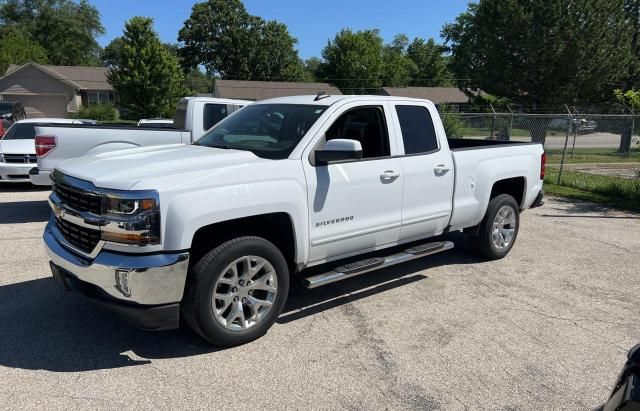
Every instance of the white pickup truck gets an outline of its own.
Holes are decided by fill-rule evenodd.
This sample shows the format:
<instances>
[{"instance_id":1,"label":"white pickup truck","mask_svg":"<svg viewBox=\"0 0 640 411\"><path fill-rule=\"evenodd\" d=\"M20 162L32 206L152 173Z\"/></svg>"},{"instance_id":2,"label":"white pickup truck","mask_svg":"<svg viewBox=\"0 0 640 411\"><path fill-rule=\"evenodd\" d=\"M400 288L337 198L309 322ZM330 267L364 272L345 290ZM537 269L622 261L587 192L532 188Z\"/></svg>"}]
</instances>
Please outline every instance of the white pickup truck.
<instances>
[{"instance_id":1,"label":"white pickup truck","mask_svg":"<svg viewBox=\"0 0 640 411\"><path fill-rule=\"evenodd\" d=\"M54 187L49 201L53 211L43 236L55 281L114 311L137 326L149 329L176 329L181 315L196 332L215 345L230 346L245 343L263 335L279 316L287 298L291 274L300 273L309 289L452 248L452 242L428 239L452 231L466 231L479 254L491 259L503 258L517 239L520 211L542 204L545 157L541 144L467 140L448 140L434 104L425 100L372 96L318 96L283 97L255 103L223 120L192 145L155 146L87 156L61 164L53 173Z\"/></svg>"},{"instance_id":2,"label":"white pickup truck","mask_svg":"<svg viewBox=\"0 0 640 411\"><path fill-rule=\"evenodd\" d=\"M139 127L98 125L47 125L36 128L37 167L30 168L29 175L31 182L36 185L51 185L50 173L61 162L82 156L143 146L174 144L189 144L198 139L203 133L228 115L251 103L250 101L202 97L187 97L179 101L173 121L173 129L151 125L138 124Z\"/></svg>"}]
</instances>

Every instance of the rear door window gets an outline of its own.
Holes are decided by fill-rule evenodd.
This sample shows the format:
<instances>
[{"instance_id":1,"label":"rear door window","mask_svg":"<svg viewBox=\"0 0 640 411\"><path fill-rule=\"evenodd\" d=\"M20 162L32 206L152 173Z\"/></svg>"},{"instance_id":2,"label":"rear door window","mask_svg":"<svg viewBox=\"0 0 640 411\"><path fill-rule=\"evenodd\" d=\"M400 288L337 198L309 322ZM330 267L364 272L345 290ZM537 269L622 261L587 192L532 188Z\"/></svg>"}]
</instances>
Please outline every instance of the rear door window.
<instances>
[{"instance_id":1,"label":"rear door window","mask_svg":"<svg viewBox=\"0 0 640 411\"><path fill-rule=\"evenodd\" d=\"M422 106L402 105L397 105L396 110L401 129L405 154L419 154L432 152L438 150L438 143L431 115L428 109Z\"/></svg>"}]
</instances>

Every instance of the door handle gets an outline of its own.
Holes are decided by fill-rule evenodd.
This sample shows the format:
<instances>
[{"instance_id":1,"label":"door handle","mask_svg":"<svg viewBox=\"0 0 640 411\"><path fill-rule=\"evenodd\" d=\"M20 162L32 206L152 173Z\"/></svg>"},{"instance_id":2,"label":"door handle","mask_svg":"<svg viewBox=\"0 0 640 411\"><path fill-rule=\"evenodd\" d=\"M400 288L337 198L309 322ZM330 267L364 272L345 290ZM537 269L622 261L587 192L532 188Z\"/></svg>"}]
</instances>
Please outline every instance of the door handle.
<instances>
[{"instance_id":1,"label":"door handle","mask_svg":"<svg viewBox=\"0 0 640 411\"><path fill-rule=\"evenodd\" d=\"M396 171L392 170L385 170L380 176L380 178L384 181L388 181L393 180L399 177L400 175L400 173Z\"/></svg>"},{"instance_id":2,"label":"door handle","mask_svg":"<svg viewBox=\"0 0 640 411\"><path fill-rule=\"evenodd\" d=\"M441 174L448 172L450 169L451 168L444 164L439 164L434 167L434 172Z\"/></svg>"}]
</instances>

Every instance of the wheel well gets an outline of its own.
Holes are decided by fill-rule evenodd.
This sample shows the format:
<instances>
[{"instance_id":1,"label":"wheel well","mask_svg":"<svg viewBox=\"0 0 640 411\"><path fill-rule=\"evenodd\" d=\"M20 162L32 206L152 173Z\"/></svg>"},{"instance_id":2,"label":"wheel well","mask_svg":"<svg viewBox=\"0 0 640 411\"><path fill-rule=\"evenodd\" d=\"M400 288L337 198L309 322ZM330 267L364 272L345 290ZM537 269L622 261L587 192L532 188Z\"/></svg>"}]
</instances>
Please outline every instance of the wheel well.
<instances>
[{"instance_id":1,"label":"wheel well","mask_svg":"<svg viewBox=\"0 0 640 411\"><path fill-rule=\"evenodd\" d=\"M289 266L291 272L295 266L295 234L291 218L285 213L273 213L247 217L216 223L200 228L194 235L191 246L191 263L199 261L200 257L227 240L241 236L250 235L262 237L276 245L283 254Z\"/></svg>"},{"instance_id":2,"label":"wheel well","mask_svg":"<svg viewBox=\"0 0 640 411\"><path fill-rule=\"evenodd\" d=\"M512 196L516 201L520 207L522 207L523 199L525 188L526 183L524 177L515 177L513 178L506 179L495 182L492 188L490 199L492 199L497 196L501 194L507 194Z\"/></svg>"}]
</instances>

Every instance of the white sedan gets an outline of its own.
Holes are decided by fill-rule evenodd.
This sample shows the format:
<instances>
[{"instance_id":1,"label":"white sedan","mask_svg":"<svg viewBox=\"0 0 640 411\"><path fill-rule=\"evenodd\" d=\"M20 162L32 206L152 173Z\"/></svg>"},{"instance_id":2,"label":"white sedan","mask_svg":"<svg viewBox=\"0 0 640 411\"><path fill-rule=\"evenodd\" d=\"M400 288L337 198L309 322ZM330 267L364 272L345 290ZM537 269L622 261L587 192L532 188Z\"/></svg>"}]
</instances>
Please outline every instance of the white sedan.
<instances>
[{"instance_id":1,"label":"white sedan","mask_svg":"<svg viewBox=\"0 0 640 411\"><path fill-rule=\"evenodd\" d=\"M29 170L37 166L36 148L34 142L36 134L35 126L39 124L82 124L81 121L73 119L51 118L36 118L22 120L15 122L6 132L0 140L0 182L30 182L29 175Z\"/></svg>"}]
</instances>

